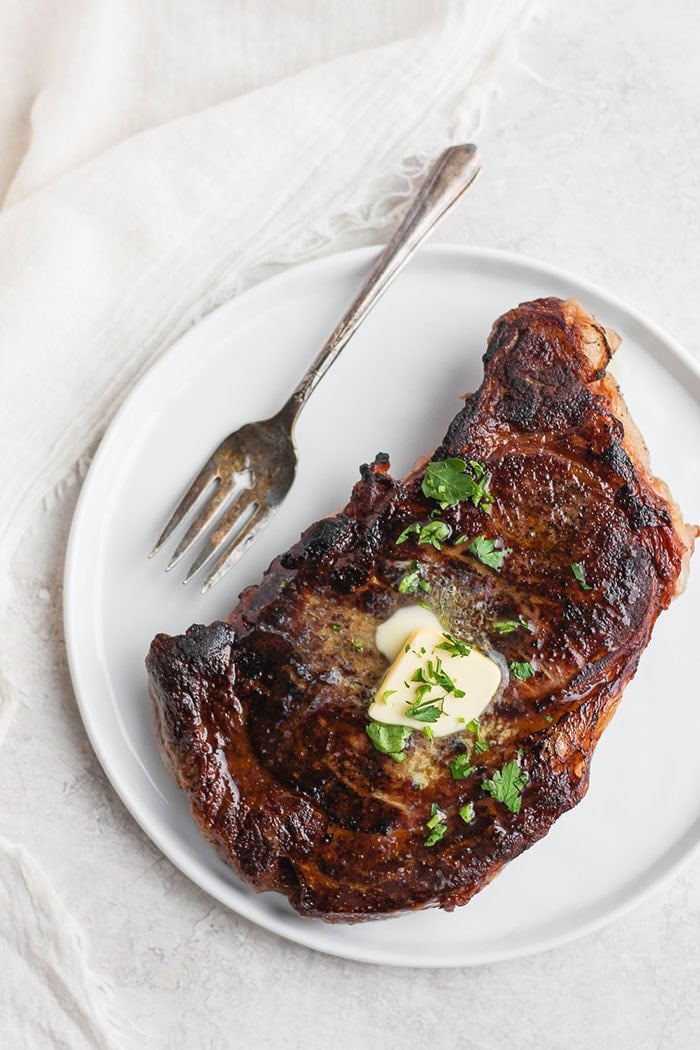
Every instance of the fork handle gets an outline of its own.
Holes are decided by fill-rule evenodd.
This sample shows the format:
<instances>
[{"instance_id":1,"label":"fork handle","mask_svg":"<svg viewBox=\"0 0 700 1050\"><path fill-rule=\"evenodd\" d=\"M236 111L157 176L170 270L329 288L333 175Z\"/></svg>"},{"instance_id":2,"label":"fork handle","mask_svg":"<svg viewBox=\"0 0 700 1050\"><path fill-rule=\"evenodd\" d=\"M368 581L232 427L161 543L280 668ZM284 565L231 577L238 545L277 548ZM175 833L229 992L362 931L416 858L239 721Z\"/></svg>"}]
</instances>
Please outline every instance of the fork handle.
<instances>
[{"instance_id":1,"label":"fork handle","mask_svg":"<svg viewBox=\"0 0 700 1050\"><path fill-rule=\"evenodd\" d=\"M293 423L313 391L367 315L417 249L454 206L462 195L472 184L480 170L476 146L469 144L452 147L443 152L429 170L403 220L375 264L367 279L322 349L280 412L280 416L290 417Z\"/></svg>"}]
</instances>

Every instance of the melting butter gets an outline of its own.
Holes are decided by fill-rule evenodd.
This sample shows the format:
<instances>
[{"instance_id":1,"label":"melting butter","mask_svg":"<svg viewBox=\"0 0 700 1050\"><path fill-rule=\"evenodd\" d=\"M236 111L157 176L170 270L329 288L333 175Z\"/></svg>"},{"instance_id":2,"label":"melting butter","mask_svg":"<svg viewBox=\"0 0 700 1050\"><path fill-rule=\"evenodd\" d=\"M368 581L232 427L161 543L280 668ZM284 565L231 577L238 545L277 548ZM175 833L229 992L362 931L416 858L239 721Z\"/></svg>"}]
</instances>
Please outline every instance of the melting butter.
<instances>
[{"instance_id":1,"label":"melting butter","mask_svg":"<svg viewBox=\"0 0 700 1050\"><path fill-rule=\"evenodd\" d=\"M430 610L418 605L409 605L398 609L395 613L377 627L375 635L376 647L389 662L393 662L403 649L409 636L422 628L431 628L437 631L441 631L441 625L437 618Z\"/></svg>"},{"instance_id":2,"label":"melting butter","mask_svg":"<svg viewBox=\"0 0 700 1050\"><path fill-rule=\"evenodd\" d=\"M441 628L431 624L413 630L407 638L405 634L393 662L380 683L369 709L369 715L374 721L422 730L428 725L436 738L464 730L469 722L481 715L499 689L502 673L498 664L472 646L466 654L439 648L449 640ZM419 702L424 711L428 705L440 711L433 722L409 716L406 712ZM424 688L427 683L432 683L429 691Z\"/></svg>"}]
</instances>

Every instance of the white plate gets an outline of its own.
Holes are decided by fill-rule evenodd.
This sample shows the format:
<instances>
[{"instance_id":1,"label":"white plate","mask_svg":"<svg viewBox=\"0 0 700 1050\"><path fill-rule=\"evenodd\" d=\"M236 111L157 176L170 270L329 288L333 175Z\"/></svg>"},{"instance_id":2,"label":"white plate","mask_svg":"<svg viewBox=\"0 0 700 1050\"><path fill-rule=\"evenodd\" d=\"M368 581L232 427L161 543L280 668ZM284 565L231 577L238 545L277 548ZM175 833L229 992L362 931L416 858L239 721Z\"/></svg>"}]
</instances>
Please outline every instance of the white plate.
<instances>
[{"instance_id":1,"label":"white plate","mask_svg":"<svg viewBox=\"0 0 700 1050\"><path fill-rule=\"evenodd\" d=\"M272 525L233 572L204 597L193 583L183 588L177 570L166 577L164 554L148 562L146 553L181 490L221 437L245 421L267 416L281 404L355 292L376 253L370 249L343 254L300 267L255 288L223 307L185 335L141 380L110 426L85 481L71 532L65 574L65 625L72 678L89 738L111 782L137 821L175 865L221 902L253 921L301 944L352 959L411 966L467 965L514 957L559 944L600 926L643 898L692 853L700 838L700 799L697 788L697 742L700 737L696 628L700 618L700 573L697 569L685 595L658 621L653 640L595 757L588 797L561 819L547 837L517 860L467 906L451 914L434 911L351 927L301 919L278 894L256 895L240 882L196 831L184 794L175 788L161 763L154 738L143 660L152 637L159 631L173 632L226 615L244 586L258 579L275 554L289 546L308 523L344 505L361 464L382 450L391 452L394 473L405 473L417 456L436 446L460 404L458 394L475 388L481 377L481 356L493 320L520 301L545 295L574 296L624 337L616 368L626 399L650 446L654 469L668 481L689 520L700 521L700 368L664 333L614 298L575 278L524 258L478 249L435 247L422 250L388 293L325 379L298 421L300 467L293 491Z\"/></svg>"}]
</instances>

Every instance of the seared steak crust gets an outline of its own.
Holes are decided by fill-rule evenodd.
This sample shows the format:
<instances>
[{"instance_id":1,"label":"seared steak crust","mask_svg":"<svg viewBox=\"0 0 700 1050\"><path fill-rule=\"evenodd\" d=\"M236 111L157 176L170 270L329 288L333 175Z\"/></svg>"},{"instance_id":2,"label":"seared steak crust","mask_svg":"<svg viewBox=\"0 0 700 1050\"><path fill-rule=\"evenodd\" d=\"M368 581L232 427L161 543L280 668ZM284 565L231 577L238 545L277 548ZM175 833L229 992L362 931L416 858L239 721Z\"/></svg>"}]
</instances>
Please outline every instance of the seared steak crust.
<instances>
[{"instance_id":1,"label":"seared steak crust","mask_svg":"<svg viewBox=\"0 0 700 1050\"><path fill-rule=\"evenodd\" d=\"M434 457L479 460L487 466L494 503L489 513L464 501L439 513L453 531L441 549L395 540L409 523L428 521L437 504L421 493L422 467L401 482L391 478L386 455L365 466L344 511L311 525L292 548L273 562L259 585L245 590L227 622L193 627L182 637L157 636L147 661L161 751L177 784L187 792L200 830L255 890L279 889L300 913L340 922L366 919L434 905L449 909L467 902L502 866L542 837L560 814L577 804L587 789L592 750L636 668L657 616L682 586L696 530L686 527L665 486L649 473L647 452L605 367L618 341L572 300L545 299L520 306L495 322L484 359L485 380L456 416ZM466 779L454 780L448 763L475 743L469 732L433 741L414 731L402 763L374 749L366 733L368 704L387 664L375 647L375 627L401 606L417 601L397 588L415 561L431 589L420 595L448 631L510 661L531 662L536 673L525 682L512 677L481 720L490 748L471 757L478 770ZM528 778L518 815L486 793L481 783L516 755ZM483 534L511 549L499 572L484 565L455 539ZM447 830L440 842L426 846L426 824L434 801L446 815ZM521 616L533 627L501 635L492 624ZM474 821L467 825L457 811L473 801ZM584 566L587 591L571 572L573 562Z\"/></svg>"}]
</instances>

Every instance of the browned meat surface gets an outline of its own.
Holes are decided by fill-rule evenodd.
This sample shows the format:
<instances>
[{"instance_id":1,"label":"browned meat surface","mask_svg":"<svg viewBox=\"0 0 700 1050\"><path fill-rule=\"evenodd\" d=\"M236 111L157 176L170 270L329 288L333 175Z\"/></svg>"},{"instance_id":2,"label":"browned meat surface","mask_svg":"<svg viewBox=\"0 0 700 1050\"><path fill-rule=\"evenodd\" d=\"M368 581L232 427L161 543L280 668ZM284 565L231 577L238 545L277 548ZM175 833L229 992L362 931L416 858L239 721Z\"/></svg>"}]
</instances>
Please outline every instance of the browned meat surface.
<instances>
[{"instance_id":1,"label":"browned meat surface","mask_svg":"<svg viewBox=\"0 0 700 1050\"><path fill-rule=\"evenodd\" d=\"M575 302L548 299L522 305L495 322L486 354L484 382L459 412L434 457L481 461L490 475L491 508L466 500L439 512L452 531L440 550L412 540L396 545L397 536L412 522L429 522L437 504L422 492L423 466L402 482L391 478L386 455L364 468L344 511L311 525L294 547L273 562L258 587L247 588L226 623L192 627L183 637L156 637L147 660L160 749L176 783L188 793L198 827L239 874L257 890L280 890L303 915L350 922L436 905L449 909L465 903L508 862L545 835L554 821L586 794L593 750L635 670L659 613L682 588L696 531L685 525L665 486L650 474L645 446L605 368L618 341ZM420 731L412 733L400 762L374 748L366 732L368 705L387 664L375 647L375 627L399 607L417 600L397 588L414 564L429 588L419 594L450 633L535 669L525 682L511 675L503 693L483 714L481 734L491 745L479 754L471 731L433 740ZM517 814L488 793L483 783L514 759L526 781ZM484 564L457 538L484 535L511 549L500 570ZM435 802L444 816L445 832L430 846L426 826ZM448 767L456 755L469 751L475 772L456 780ZM501 635L492 624L523 616L532 628ZM458 813L469 801L475 806L469 824ZM571 570L579 564L586 590Z\"/></svg>"}]
</instances>

